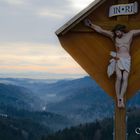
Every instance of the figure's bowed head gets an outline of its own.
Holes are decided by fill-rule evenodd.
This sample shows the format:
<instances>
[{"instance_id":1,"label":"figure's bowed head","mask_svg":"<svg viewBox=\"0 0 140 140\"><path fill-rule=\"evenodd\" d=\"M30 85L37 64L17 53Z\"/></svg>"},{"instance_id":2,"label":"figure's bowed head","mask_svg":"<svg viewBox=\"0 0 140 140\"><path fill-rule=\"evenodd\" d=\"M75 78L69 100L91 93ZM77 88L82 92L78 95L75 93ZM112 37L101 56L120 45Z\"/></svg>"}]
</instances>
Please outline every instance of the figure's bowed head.
<instances>
[{"instance_id":1,"label":"figure's bowed head","mask_svg":"<svg viewBox=\"0 0 140 140\"><path fill-rule=\"evenodd\" d=\"M112 31L113 32L115 37L121 38L124 34L126 32L125 29L126 31L126 26L125 25L117 24Z\"/></svg>"}]
</instances>

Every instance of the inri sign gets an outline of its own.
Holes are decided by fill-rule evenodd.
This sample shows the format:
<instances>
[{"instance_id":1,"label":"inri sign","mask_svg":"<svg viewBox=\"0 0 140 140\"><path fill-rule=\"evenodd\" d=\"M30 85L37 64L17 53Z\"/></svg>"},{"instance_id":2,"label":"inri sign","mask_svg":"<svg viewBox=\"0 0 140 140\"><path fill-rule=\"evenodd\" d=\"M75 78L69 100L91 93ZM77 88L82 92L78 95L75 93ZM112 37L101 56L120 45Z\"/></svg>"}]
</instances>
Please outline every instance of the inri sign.
<instances>
[{"instance_id":1,"label":"inri sign","mask_svg":"<svg viewBox=\"0 0 140 140\"><path fill-rule=\"evenodd\" d=\"M121 15L127 15L136 14L138 11L138 3L136 2L128 4L126 4L114 5L110 7L109 13L109 17Z\"/></svg>"}]
</instances>

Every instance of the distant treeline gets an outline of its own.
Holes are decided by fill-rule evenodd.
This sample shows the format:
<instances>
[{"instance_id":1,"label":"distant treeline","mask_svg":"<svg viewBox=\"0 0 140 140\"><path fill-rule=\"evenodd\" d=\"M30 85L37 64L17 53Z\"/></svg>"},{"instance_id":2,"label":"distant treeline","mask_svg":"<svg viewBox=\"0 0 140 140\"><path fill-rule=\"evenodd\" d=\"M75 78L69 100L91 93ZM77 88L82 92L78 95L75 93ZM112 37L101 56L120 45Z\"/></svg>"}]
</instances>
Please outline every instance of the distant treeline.
<instances>
[{"instance_id":1,"label":"distant treeline","mask_svg":"<svg viewBox=\"0 0 140 140\"><path fill-rule=\"evenodd\" d=\"M42 140L113 140L113 119L109 118L108 118L101 121L97 121L93 123L82 124L76 127L67 128L63 130L61 130L57 132L52 135L50 135L46 137L42 137ZM129 109L127 113L128 115L127 126L128 140L140 140L140 135L138 135L135 133L135 129L139 127L140 127L140 109L132 108L134 109Z\"/></svg>"}]
</instances>

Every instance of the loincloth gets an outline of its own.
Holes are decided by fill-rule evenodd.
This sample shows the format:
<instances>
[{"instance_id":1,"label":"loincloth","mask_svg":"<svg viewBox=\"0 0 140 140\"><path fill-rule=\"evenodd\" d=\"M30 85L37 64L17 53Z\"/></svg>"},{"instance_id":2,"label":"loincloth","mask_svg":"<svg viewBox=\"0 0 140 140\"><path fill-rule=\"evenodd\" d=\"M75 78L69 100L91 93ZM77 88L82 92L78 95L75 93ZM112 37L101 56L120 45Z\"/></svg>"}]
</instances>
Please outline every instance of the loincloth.
<instances>
[{"instance_id":1,"label":"loincloth","mask_svg":"<svg viewBox=\"0 0 140 140\"><path fill-rule=\"evenodd\" d=\"M111 52L111 54L109 54L113 57L110 61L110 65L109 63L107 70L108 77L109 77L114 73L116 69L116 64L117 66L120 70L124 70L128 72L129 74L130 70L131 62L131 57L123 58L125 57L117 57L117 59L115 59L117 54L115 53L117 52Z\"/></svg>"}]
</instances>

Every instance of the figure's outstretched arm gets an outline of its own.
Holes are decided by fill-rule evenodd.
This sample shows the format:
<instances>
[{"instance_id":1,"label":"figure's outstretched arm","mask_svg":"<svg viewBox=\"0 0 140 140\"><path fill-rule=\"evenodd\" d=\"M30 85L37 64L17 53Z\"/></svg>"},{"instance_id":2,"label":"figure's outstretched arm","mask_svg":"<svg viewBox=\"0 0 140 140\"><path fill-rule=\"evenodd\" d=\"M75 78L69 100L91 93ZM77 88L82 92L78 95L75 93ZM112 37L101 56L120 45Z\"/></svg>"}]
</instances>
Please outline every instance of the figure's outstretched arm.
<instances>
[{"instance_id":1,"label":"figure's outstretched arm","mask_svg":"<svg viewBox=\"0 0 140 140\"><path fill-rule=\"evenodd\" d=\"M113 39L113 32L109 31L110 30L105 30L99 26L92 23L89 19L85 19L84 21L85 25L89 27L97 32L110 38Z\"/></svg>"},{"instance_id":2,"label":"figure's outstretched arm","mask_svg":"<svg viewBox=\"0 0 140 140\"><path fill-rule=\"evenodd\" d=\"M137 30L132 30L130 31L133 35L134 36L140 35L140 29L135 29Z\"/></svg>"}]
</instances>

